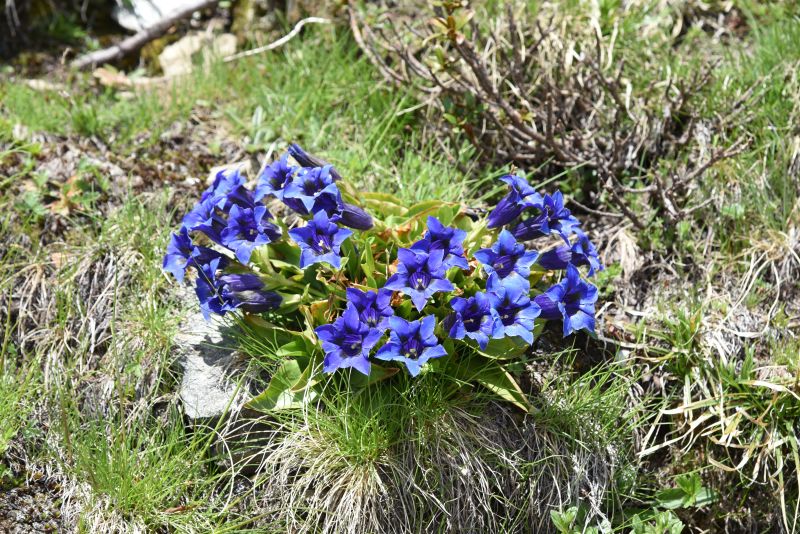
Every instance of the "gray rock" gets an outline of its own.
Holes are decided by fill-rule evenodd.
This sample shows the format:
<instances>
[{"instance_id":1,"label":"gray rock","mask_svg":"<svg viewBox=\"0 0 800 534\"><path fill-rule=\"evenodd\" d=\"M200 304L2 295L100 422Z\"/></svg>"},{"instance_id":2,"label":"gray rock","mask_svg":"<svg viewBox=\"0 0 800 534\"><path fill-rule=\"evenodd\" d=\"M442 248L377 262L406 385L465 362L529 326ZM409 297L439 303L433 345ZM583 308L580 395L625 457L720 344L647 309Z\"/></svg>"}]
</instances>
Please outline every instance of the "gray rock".
<instances>
[{"instance_id":1,"label":"gray rock","mask_svg":"<svg viewBox=\"0 0 800 534\"><path fill-rule=\"evenodd\" d=\"M229 411L236 411L250 398L248 385L249 381L244 371L245 366L235 349L235 344L228 329L218 320L206 321L199 311L188 316L176 337L183 374L180 390L180 395L186 415L192 420L211 419L222 416Z\"/></svg>"}]
</instances>

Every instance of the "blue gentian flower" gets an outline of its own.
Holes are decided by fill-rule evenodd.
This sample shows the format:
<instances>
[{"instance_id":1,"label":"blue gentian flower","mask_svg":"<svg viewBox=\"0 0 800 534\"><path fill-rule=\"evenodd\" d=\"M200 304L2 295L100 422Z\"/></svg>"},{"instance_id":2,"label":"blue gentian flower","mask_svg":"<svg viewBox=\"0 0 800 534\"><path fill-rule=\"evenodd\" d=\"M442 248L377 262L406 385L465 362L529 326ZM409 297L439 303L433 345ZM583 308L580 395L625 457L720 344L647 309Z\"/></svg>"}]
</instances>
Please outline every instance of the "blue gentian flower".
<instances>
[{"instance_id":1,"label":"blue gentian flower","mask_svg":"<svg viewBox=\"0 0 800 534\"><path fill-rule=\"evenodd\" d=\"M388 318L395 314L390 304L392 295L392 291L384 288L365 292L353 287L346 289L346 295L348 303L353 305L359 313L360 319L369 326L375 328L385 331L388 323Z\"/></svg>"},{"instance_id":2,"label":"blue gentian flower","mask_svg":"<svg viewBox=\"0 0 800 534\"><path fill-rule=\"evenodd\" d=\"M248 263L255 248L278 240L281 234L280 229L275 225L268 221L271 217L265 206L261 205L251 208L241 208L237 205L232 205L226 227L221 233L222 244L234 251L237 259L244 264Z\"/></svg>"},{"instance_id":3,"label":"blue gentian flower","mask_svg":"<svg viewBox=\"0 0 800 534\"><path fill-rule=\"evenodd\" d=\"M447 355L446 351L434 334L436 319L434 315L429 315L419 320L407 321L399 317L393 316L388 319L390 331L390 340L376 352L376 358L388 361L399 361L404 363L412 376L417 376L420 372L423 365L429 360Z\"/></svg>"},{"instance_id":4,"label":"blue gentian flower","mask_svg":"<svg viewBox=\"0 0 800 534\"><path fill-rule=\"evenodd\" d=\"M524 241L552 234L558 234L567 239L580 225L579 221L571 214L570 210L564 207L563 195L559 190L552 195L545 195L540 209L540 213L521 222L514 228L513 233L517 240Z\"/></svg>"},{"instance_id":5,"label":"blue gentian flower","mask_svg":"<svg viewBox=\"0 0 800 534\"><path fill-rule=\"evenodd\" d=\"M218 199L225 196L231 192L245 185L246 181L240 173L238 169L224 169L217 172L213 183L201 194L201 202L210 198L215 197Z\"/></svg>"},{"instance_id":6,"label":"blue gentian flower","mask_svg":"<svg viewBox=\"0 0 800 534\"><path fill-rule=\"evenodd\" d=\"M331 166L309 168L311 167L302 167L286 186L284 191L283 200L289 207L303 215L324 211L330 216L338 213L342 204L341 195L330 173Z\"/></svg>"},{"instance_id":7,"label":"blue gentian flower","mask_svg":"<svg viewBox=\"0 0 800 534\"><path fill-rule=\"evenodd\" d=\"M540 207L543 201L541 195L537 193L533 187L529 185L525 178L515 175L505 175L499 179L508 184L510 189L508 195L501 200L488 216L488 227L491 228L502 226L511 222L521 215L524 210L533 207Z\"/></svg>"},{"instance_id":8,"label":"blue gentian flower","mask_svg":"<svg viewBox=\"0 0 800 534\"><path fill-rule=\"evenodd\" d=\"M209 196L197 203L190 212L185 215L182 221L182 226L190 232L197 231L204 233L210 239L217 243L222 244L221 232L226 226L226 219L221 215L217 206L219 199L213 196Z\"/></svg>"},{"instance_id":9,"label":"blue gentian flower","mask_svg":"<svg viewBox=\"0 0 800 534\"><path fill-rule=\"evenodd\" d=\"M318 211L306 226L289 230L289 234L292 238L301 248L300 267L305 268L312 264L320 262L327 263L337 269L341 267L340 247L345 240L352 235L352 231L340 227L323 211Z\"/></svg>"},{"instance_id":10,"label":"blue gentian flower","mask_svg":"<svg viewBox=\"0 0 800 534\"><path fill-rule=\"evenodd\" d=\"M322 159L307 153L297 144L291 144L288 148L288 152L302 167L323 167L330 164ZM341 180L342 178L332 166L330 172L334 180Z\"/></svg>"},{"instance_id":11,"label":"blue gentian flower","mask_svg":"<svg viewBox=\"0 0 800 534\"><path fill-rule=\"evenodd\" d=\"M163 261L163 269L173 275L179 283L183 282L188 267L205 264L216 258L220 258L221 267L225 266L228 260L218 252L206 247L193 245L190 235L185 227L181 227L177 233L173 233L167 248L167 252Z\"/></svg>"},{"instance_id":12,"label":"blue gentian flower","mask_svg":"<svg viewBox=\"0 0 800 534\"><path fill-rule=\"evenodd\" d=\"M185 227L181 227L179 232L172 234L167 247L167 252L164 257L162 266L164 270L171 273L179 283L183 282L190 257L195 247Z\"/></svg>"},{"instance_id":13,"label":"blue gentian flower","mask_svg":"<svg viewBox=\"0 0 800 534\"><path fill-rule=\"evenodd\" d=\"M576 266L589 265L589 270L588 274L591 278L597 272L603 270L603 266L600 262L597 250L586 234L579 229L577 229L578 240L574 243L560 246L542 253L537 260L537 264L546 269L553 270L559 270L566 269L567 264L571 264Z\"/></svg>"},{"instance_id":14,"label":"blue gentian flower","mask_svg":"<svg viewBox=\"0 0 800 534\"><path fill-rule=\"evenodd\" d=\"M211 313L222 315L230 311L238 309L253 313L268 311L279 307L283 298L275 292L264 290L264 282L256 275L251 273L243 274L217 274L224 264L221 258L215 258L207 263L196 265L198 269L198 276L196 280L196 294L200 303L200 307L205 319L209 321Z\"/></svg>"},{"instance_id":15,"label":"blue gentian flower","mask_svg":"<svg viewBox=\"0 0 800 534\"><path fill-rule=\"evenodd\" d=\"M253 193L245 187L246 181L240 173L238 169L224 169L218 172L213 183L201 196L201 202L208 200L218 208L227 212L233 204L245 207L250 207L254 206Z\"/></svg>"},{"instance_id":16,"label":"blue gentian flower","mask_svg":"<svg viewBox=\"0 0 800 534\"><path fill-rule=\"evenodd\" d=\"M487 295L491 305L496 311L501 323L502 336L517 336L532 344L533 338L534 321L539 315L541 311L538 304L531 302L529 295L529 286L521 278L513 277L501 280L495 272L489 278L487 282Z\"/></svg>"},{"instance_id":17,"label":"blue gentian flower","mask_svg":"<svg viewBox=\"0 0 800 534\"><path fill-rule=\"evenodd\" d=\"M357 309L353 306L347 306L346 310L334 323L318 327L315 331L321 342L325 355L323 363L323 372L330 373L342 368L354 368L365 375L370 375L371 366L368 359L370 351L383 335L381 330L370 327L361 321Z\"/></svg>"},{"instance_id":18,"label":"blue gentian flower","mask_svg":"<svg viewBox=\"0 0 800 534\"><path fill-rule=\"evenodd\" d=\"M455 289L452 283L445 278L446 272L443 264L444 250L434 250L429 253L423 251L401 248L398 251L398 271L388 279L384 287L388 289L399 291L409 296L417 310L421 312L430 297L437 292L449 292Z\"/></svg>"},{"instance_id":19,"label":"blue gentian flower","mask_svg":"<svg viewBox=\"0 0 800 534\"><path fill-rule=\"evenodd\" d=\"M250 313L259 313L279 308L283 298L276 292L264 290L264 284L260 277L251 273L242 274L225 274L217 277L217 287L220 298L225 302L229 302L234 307Z\"/></svg>"},{"instance_id":20,"label":"blue gentian flower","mask_svg":"<svg viewBox=\"0 0 800 534\"><path fill-rule=\"evenodd\" d=\"M535 251L526 249L524 245L517 242L509 231L503 229L492 247L475 252L474 257L482 263L484 269L488 275L495 273L502 279L517 276L527 281L530 275L530 268L539 254Z\"/></svg>"},{"instance_id":21,"label":"blue gentian flower","mask_svg":"<svg viewBox=\"0 0 800 534\"><path fill-rule=\"evenodd\" d=\"M309 208L305 205L298 207L299 200L294 193L288 198L283 199L289 207L304 215L308 211L315 212L323 208L330 216L339 215L341 224L348 227L360 230L367 230L373 227L372 217L360 207L343 202L337 188L334 194L321 194L315 203L315 207ZM291 144L288 150L289 154L303 167L309 170L320 169L319 173L324 173L326 178L330 177L331 181L342 180L335 168L323 160L307 153L298 144ZM308 189L312 188L312 183L304 186ZM308 180L316 179L316 176L311 175ZM326 186L331 185L326 182ZM332 188L329 193L333 192Z\"/></svg>"},{"instance_id":22,"label":"blue gentian flower","mask_svg":"<svg viewBox=\"0 0 800 534\"><path fill-rule=\"evenodd\" d=\"M266 166L259 177L255 191L254 200L257 202L268 196L283 200L286 185L291 181L298 167L293 166L288 163L288 154L284 154L281 158Z\"/></svg>"},{"instance_id":23,"label":"blue gentian flower","mask_svg":"<svg viewBox=\"0 0 800 534\"><path fill-rule=\"evenodd\" d=\"M359 207L348 203L342 203L339 207L338 215L341 217L341 223L348 227L360 230L367 230L373 227L373 221L371 216L366 211Z\"/></svg>"},{"instance_id":24,"label":"blue gentian flower","mask_svg":"<svg viewBox=\"0 0 800 534\"><path fill-rule=\"evenodd\" d=\"M482 349L486 348L490 338L496 338L501 337L503 333L502 324L496 310L492 307L488 297L482 292L477 292L474 296L467 299L459 297L455 297L449 302L455 313L449 316L446 322L446 326L449 330L449 337L456 339L462 339L466 336L475 340Z\"/></svg>"},{"instance_id":25,"label":"blue gentian flower","mask_svg":"<svg viewBox=\"0 0 800 534\"><path fill-rule=\"evenodd\" d=\"M595 325L595 304L598 298L598 291L596 287L582 280L579 272L575 266L568 264L565 278L560 282L550 287L545 293L537 295L534 299L541 309L540 317L546 319L563 319L563 333L565 337L578 330L583 329L594 333Z\"/></svg>"},{"instance_id":26,"label":"blue gentian flower","mask_svg":"<svg viewBox=\"0 0 800 534\"><path fill-rule=\"evenodd\" d=\"M217 278L217 272L220 268L221 259L217 258L207 263L198 266L198 273L195 290L200 304L201 311L206 320L209 320L211 313L222 315L236 308L235 303L222 297L219 290L220 283Z\"/></svg>"},{"instance_id":27,"label":"blue gentian flower","mask_svg":"<svg viewBox=\"0 0 800 534\"><path fill-rule=\"evenodd\" d=\"M428 229L421 240L410 247L415 250L421 250L427 252L434 250L443 250L445 254L443 261L445 268L458 267L465 270L469 268L464 253L463 242L466 237L466 232L462 230L452 227L446 227L435 217L429 216L427 222Z\"/></svg>"}]
</instances>

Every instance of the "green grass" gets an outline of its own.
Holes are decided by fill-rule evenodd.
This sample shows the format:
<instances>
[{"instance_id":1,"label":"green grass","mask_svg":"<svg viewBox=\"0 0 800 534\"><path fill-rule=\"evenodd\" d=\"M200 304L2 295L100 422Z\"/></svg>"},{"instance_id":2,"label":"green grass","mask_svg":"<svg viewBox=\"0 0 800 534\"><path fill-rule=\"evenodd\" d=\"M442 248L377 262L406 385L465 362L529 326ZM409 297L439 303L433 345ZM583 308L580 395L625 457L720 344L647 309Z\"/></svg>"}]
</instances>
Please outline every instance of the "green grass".
<instances>
[{"instance_id":1,"label":"green grass","mask_svg":"<svg viewBox=\"0 0 800 534\"><path fill-rule=\"evenodd\" d=\"M409 96L375 83L373 68L343 31L318 30L306 39L295 41L273 53L238 61L234 65L216 64L208 70L147 89L138 89L133 99L122 99L116 91L91 89L83 78L73 81L67 97L57 92L40 92L18 83L0 83L0 116L9 130L14 124L64 135L95 136L125 153L152 146L173 122L186 120L193 115L222 125L251 152L260 153L295 142L330 159L351 183L371 190L396 191L405 201L428 199L433 193L444 200L457 200L470 195L477 185L446 158L432 141L420 141L414 132L420 115L412 110L415 103ZM469 168L471 150L461 150L459 164Z\"/></svg>"}]
</instances>

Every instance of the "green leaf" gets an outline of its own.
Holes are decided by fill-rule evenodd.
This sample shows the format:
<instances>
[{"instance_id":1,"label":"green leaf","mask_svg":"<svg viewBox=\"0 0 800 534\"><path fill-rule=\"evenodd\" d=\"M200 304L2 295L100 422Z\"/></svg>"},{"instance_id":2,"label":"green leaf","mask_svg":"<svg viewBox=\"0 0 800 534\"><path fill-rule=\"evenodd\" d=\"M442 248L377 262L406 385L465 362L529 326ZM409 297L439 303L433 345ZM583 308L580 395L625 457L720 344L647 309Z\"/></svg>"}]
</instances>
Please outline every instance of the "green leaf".
<instances>
[{"instance_id":1,"label":"green leaf","mask_svg":"<svg viewBox=\"0 0 800 534\"><path fill-rule=\"evenodd\" d=\"M410 220L414 218L425 218L429 215L434 215L441 220L440 211L448 211L445 209L448 205L439 200L422 201L409 208L406 214ZM443 224L448 224L449 220L446 222L442 220Z\"/></svg>"},{"instance_id":2,"label":"green leaf","mask_svg":"<svg viewBox=\"0 0 800 534\"><path fill-rule=\"evenodd\" d=\"M304 393L292 391L292 387L296 384L303 374L299 364L296 360L285 360L278 368L273 376L267 389L247 403L247 407L258 411L265 412L301 407Z\"/></svg>"},{"instance_id":3,"label":"green leaf","mask_svg":"<svg viewBox=\"0 0 800 534\"><path fill-rule=\"evenodd\" d=\"M276 325L268 321L257 315L251 314L244 314L243 317L246 327L250 328L256 334L265 340L272 342L276 346L281 346L291 342L298 337L302 336L302 333L291 331Z\"/></svg>"},{"instance_id":4,"label":"green leaf","mask_svg":"<svg viewBox=\"0 0 800 534\"><path fill-rule=\"evenodd\" d=\"M364 240L361 258L361 269L367 279L372 279L375 271L375 260L372 251L372 245L375 240L374 236Z\"/></svg>"},{"instance_id":5,"label":"green leaf","mask_svg":"<svg viewBox=\"0 0 800 534\"><path fill-rule=\"evenodd\" d=\"M288 358L298 356L303 356L308 357L308 350L304 338L299 338L279 347L275 352L275 356L279 358Z\"/></svg>"},{"instance_id":6,"label":"green leaf","mask_svg":"<svg viewBox=\"0 0 800 534\"><path fill-rule=\"evenodd\" d=\"M525 341L517 337L506 337L499 339L491 339L485 349L480 349L475 343L475 350L482 355L492 359L504 360L516 358L525 352L530 347Z\"/></svg>"},{"instance_id":7,"label":"green leaf","mask_svg":"<svg viewBox=\"0 0 800 534\"><path fill-rule=\"evenodd\" d=\"M575 505L563 511L555 510L550 510L550 516L552 522L560 534L571 534L573 531L573 524L576 518L578 509Z\"/></svg>"},{"instance_id":8,"label":"green leaf","mask_svg":"<svg viewBox=\"0 0 800 534\"><path fill-rule=\"evenodd\" d=\"M406 214L408 210L398 198L391 194L381 193L369 192L362 194L360 198L363 202L365 209L377 215L379 219L384 219L389 215L393 215L402 216Z\"/></svg>"},{"instance_id":9,"label":"green leaf","mask_svg":"<svg viewBox=\"0 0 800 534\"><path fill-rule=\"evenodd\" d=\"M682 508L684 504L686 496L685 492L679 488L672 488L658 491L656 499L661 507L672 510Z\"/></svg>"},{"instance_id":10,"label":"green leaf","mask_svg":"<svg viewBox=\"0 0 800 534\"><path fill-rule=\"evenodd\" d=\"M473 357L454 362L450 372L457 378L469 382L476 382L493 392L505 400L510 402L527 412L533 410L531 405L519 386L497 360Z\"/></svg>"},{"instance_id":11,"label":"green leaf","mask_svg":"<svg viewBox=\"0 0 800 534\"><path fill-rule=\"evenodd\" d=\"M400 369L396 367L392 367L388 368L374 363L371 363L370 375L366 376L357 372L353 372L351 375L351 384L357 387L364 388L389 378L398 373Z\"/></svg>"}]
</instances>

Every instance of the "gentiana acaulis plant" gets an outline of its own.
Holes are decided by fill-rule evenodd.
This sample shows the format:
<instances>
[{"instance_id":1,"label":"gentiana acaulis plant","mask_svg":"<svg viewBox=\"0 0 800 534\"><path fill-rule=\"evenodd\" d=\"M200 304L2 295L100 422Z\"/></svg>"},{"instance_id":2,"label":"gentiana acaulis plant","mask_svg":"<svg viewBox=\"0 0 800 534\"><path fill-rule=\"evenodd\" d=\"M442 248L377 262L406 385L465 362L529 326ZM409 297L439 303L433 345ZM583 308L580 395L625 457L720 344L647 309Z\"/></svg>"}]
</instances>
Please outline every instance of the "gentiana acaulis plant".
<instances>
[{"instance_id":1,"label":"gentiana acaulis plant","mask_svg":"<svg viewBox=\"0 0 800 534\"><path fill-rule=\"evenodd\" d=\"M275 353L297 354L297 346L305 347L300 356L291 356L303 370L296 383L285 385L292 392L319 386L321 375L353 370L371 378L358 383L376 387L404 368L413 378L429 373L447 373L482 384L482 371L494 372L530 348L546 320L560 322L565 337L581 329L593 334L598 290L585 279L603 269L595 246L566 207L561 192L540 193L519 173L501 177L510 189L484 220L472 220L462 206L433 199L409 207L386 193L356 193L333 166L292 144L287 153L268 164L251 185L236 169L220 171L170 240L162 267L180 282L192 277L204 317L237 313L259 333L294 349ZM524 398L515 403L525 408Z\"/></svg>"}]
</instances>

